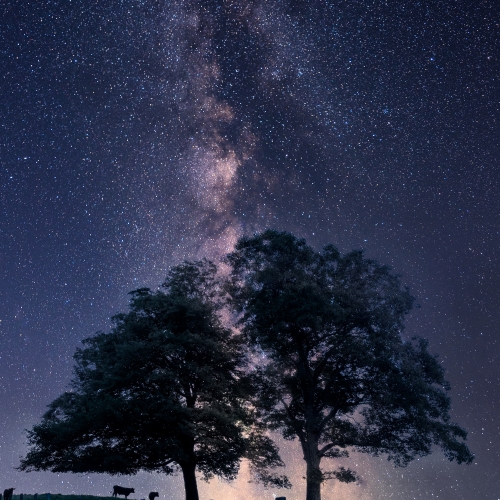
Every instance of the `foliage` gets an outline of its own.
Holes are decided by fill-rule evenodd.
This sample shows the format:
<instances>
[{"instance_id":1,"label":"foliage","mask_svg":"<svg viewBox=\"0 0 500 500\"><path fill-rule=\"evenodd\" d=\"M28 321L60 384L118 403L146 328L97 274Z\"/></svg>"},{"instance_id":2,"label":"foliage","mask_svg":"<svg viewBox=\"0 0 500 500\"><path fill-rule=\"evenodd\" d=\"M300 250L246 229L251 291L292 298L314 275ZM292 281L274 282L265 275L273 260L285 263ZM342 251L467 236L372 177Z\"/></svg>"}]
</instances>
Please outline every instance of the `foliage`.
<instances>
[{"instance_id":1,"label":"foliage","mask_svg":"<svg viewBox=\"0 0 500 500\"><path fill-rule=\"evenodd\" d=\"M342 256L334 246L328 246L319 253L289 233L269 230L259 235L241 239L227 259L232 271L227 290L231 306L241 314L240 325L246 338L263 362L255 369L254 379L258 389L256 404L269 428L281 431L285 439L299 439L307 466L307 500L320 500L320 483L331 478L350 483L358 478L355 472L342 467L332 471L323 471L320 466L321 459L348 457L348 448L376 455L383 453L398 466L404 466L417 457L428 455L434 445L439 445L448 459L470 464L473 456L464 443L466 432L449 419L450 400L442 366L427 350L427 342L421 339L402 340L404 316L412 309L414 299L389 268L365 257L361 251L354 251Z\"/></svg>"},{"instance_id":2,"label":"foliage","mask_svg":"<svg viewBox=\"0 0 500 500\"><path fill-rule=\"evenodd\" d=\"M169 474L182 470L188 500L198 498L195 471L200 471L206 481L215 475L228 480L236 476L241 458L251 454L255 459L254 470L260 479L273 481L281 478L267 474L267 468L281 464L276 447L254 423L253 411L246 403L250 389L245 372L246 358L242 338L223 326L219 316L221 306L216 266L207 261L185 263L172 269L160 291L153 292L145 287L131 292L130 312L114 316L115 327L109 334L99 333L84 341L84 347L76 351L74 374L70 389L51 403L41 422L28 432L29 452L21 462L20 470L49 470L55 472L104 472L112 474L133 474L141 470L162 472Z\"/></svg>"}]
</instances>

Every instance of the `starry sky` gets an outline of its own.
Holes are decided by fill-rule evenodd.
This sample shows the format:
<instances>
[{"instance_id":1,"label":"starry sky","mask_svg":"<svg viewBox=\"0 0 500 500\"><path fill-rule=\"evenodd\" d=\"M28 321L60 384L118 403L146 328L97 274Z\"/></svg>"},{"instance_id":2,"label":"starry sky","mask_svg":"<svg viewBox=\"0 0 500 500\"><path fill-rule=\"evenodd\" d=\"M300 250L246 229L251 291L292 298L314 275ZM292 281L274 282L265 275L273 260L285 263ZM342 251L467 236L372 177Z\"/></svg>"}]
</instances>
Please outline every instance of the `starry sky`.
<instances>
[{"instance_id":1,"label":"starry sky","mask_svg":"<svg viewBox=\"0 0 500 500\"><path fill-rule=\"evenodd\" d=\"M404 336L419 335L429 339L431 352L439 353L452 386L452 418L469 431L468 444L477 457L471 466L451 464L439 452L397 470L384 460L354 454L344 465L356 468L363 478L360 485L327 484L323 489L323 500L428 499L500 499L500 342L500 168L500 4L495 0L337 0L108 0L0 0L0 489L16 487L15 493L109 494L112 484L135 486L139 499L156 490L165 498L183 500L182 478L143 473L133 477L17 472L14 468L26 450L24 429L32 426L70 381L73 352L83 338L110 327L110 316L126 309L130 289L160 285L170 265L206 256L215 260L230 250L239 236L268 228L290 231L316 248L332 242L343 252L358 248L400 273L421 306L409 315ZM283 493L249 483L245 466L238 481L228 484L216 480L199 486L202 500L270 499ZM283 494L290 500L305 498L304 464L296 442L283 444L283 453L294 487Z\"/></svg>"}]
</instances>

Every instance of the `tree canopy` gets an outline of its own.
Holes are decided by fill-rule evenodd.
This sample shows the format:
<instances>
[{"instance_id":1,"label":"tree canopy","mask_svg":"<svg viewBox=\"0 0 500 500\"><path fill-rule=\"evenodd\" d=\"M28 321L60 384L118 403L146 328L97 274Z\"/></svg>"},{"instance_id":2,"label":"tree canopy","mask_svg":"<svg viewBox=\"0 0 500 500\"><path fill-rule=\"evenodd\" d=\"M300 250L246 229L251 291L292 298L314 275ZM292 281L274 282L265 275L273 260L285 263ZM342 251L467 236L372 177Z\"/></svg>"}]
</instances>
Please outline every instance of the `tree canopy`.
<instances>
[{"instance_id":1,"label":"tree canopy","mask_svg":"<svg viewBox=\"0 0 500 500\"><path fill-rule=\"evenodd\" d=\"M255 236L241 238L227 260L233 270L227 287L231 306L241 315L240 324L246 340L265 361L255 370L254 381L258 389L255 403L270 429L280 430L285 439L299 438L307 468L307 500L320 500L322 482L331 478L346 482L357 481L357 472L342 466L329 471L321 468L322 459L347 457L349 449L374 455L384 454L398 466L405 466L415 458L429 455L433 445L439 446L449 460L470 463L474 457L463 441L466 437L466 431L449 420L450 399L442 365L427 351L427 342L421 339L403 340L402 335L405 317L413 307L414 299L389 268L365 257L360 250L343 255L331 244L319 253L289 233L269 230Z\"/></svg>"},{"instance_id":2,"label":"tree canopy","mask_svg":"<svg viewBox=\"0 0 500 500\"><path fill-rule=\"evenodd\" d=\"M99 333L83 341L83 347L76 350L74 373L69 390L51 403L41 422L28 431L29 450L18 469L60 472L104 472L112 474L133 474L141 470L183 474L187 500L198 500L196 471L208 480L214 476L233 480L243 457L248 458L256 478L269 486L290 487L288 479L273 472L273 468L283 464L266 430L280 431L285 439L299 439L306 465L307 500L321 500L321 485L330 478L349 483L358 479L357 472L343 465L324 468L324 459L347 459L350 451L383 454L397 466L405 466L416 458L429 455L436 445L449 460L470 464L474 456L465 444L466 431L450 420L449 388L441 363L429 353L427 340L403 337L405 316L412 310L414 299L390 268L365 257L361 250L343 255L331 244L319 252L289 233L270 230L240 240L226 259L230 274L222 280L215 265L205 260L173 267L159 291L142 288L131 292L130 311L115 316L111 333Z\"/></svg>"},{"instance_id":3,"label":"tree canopy","mask_svg":"<svg viewBox=\"0 0 500 500\"><path fill-rule=\"evenodd\" d=\"M183 475L187 500L198 500L196 470L207 480L215 475L227 479L236 477L241 457L248 457L258 478L265 482L287 487L287 479L268 472L269 468L282 464L275 446L257 425L254 412L247 403L250 389L245 372L246 360L242 337L223 326L218 313L223 305L219 298L216 266L206 260L195 263L185 263L172 269L159 292L144 288L131 292L130 312L114 316L114 327L110 333L99 333L83 341L84 347L76 350L74 374L69 390L51 403L40 424L34 426L28 433L29 452L19 465L20 470L47 470L55 472L104 472L112 474L133 474L141 470L171 474L180 469Z\"/></svg>"}]
</instances>

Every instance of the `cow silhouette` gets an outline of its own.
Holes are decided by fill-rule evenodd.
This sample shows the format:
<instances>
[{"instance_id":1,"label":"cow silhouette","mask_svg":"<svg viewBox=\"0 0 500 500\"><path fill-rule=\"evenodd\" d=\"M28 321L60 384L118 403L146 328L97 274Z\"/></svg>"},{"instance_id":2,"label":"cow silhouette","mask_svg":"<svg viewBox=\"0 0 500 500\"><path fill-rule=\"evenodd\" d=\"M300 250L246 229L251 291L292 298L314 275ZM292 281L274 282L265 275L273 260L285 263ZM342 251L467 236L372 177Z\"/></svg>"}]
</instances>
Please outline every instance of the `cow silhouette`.
<instances>
[{"instance_id":1,"label":"cow silhouette","mask_svg":"<svg viewBox=\"0 0 500 500\"><path fill-rule=\"evenodd\" d=\"M132 493L135 493L135 489L133 488L122 487L114 484L113 488L113 492L112 496L117 498L117 495L124 495L127 500L128 496Z\"/></svg>"},{"instance_id":2,"label":"cow silhouette","mask_svg":"<svg viewBox=\"0 0 500 500\"><path fill-rule=\"evenodd\" d=\"M157 497L159 497L159 493L157 492L150 492L148 496L149 500L153 500Z\"/></svg>"}]
</instances>

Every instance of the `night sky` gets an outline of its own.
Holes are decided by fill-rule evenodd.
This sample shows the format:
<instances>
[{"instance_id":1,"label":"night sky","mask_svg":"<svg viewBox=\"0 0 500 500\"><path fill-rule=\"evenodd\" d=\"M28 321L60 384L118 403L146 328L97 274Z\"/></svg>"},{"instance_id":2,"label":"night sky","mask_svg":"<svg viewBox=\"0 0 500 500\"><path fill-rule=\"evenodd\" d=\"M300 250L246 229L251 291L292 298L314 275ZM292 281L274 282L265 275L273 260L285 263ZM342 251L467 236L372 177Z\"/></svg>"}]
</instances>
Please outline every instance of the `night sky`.
<instances>
[{"instance_id":1,"label":"night sky","mask_svg":"<svg viewBox=\"0 0 500 500\"><path fill-rule=\"evenodd\" d=\"M387 461L354 454L342 464L357 469L363 479L360 485L325 484L323 500L435 499L451 500L500 499L500 248L500 3L496 0L385 1L211 0L2 0L0 8L0 489L16 487L15 493L109 494L112 484L136 487L137 499L159 490L161 499L183 500L182 478L142 473L135 477L16 472L14 468L26 450L24 430L39 420L49 402L62 393L70 379L73 353L81 340L110 326L110 316L126 309L130 289L160 285L170 265L205 256L215 259L229 251L239 236L268 228L290 231L318 249L331 242L343 252L358 248L400 273L421 306L409 315L404 335L428 337L431 351L439 353L452 386L452 418L469 431L468 445L477 457L471 466L449 463L440 452L396 470ZM202 500L270 499L284 492L249 484L245 469L236 483L199 483ZM282 448L294 488L284 493L289 500L305 498L304 463L296 441Z\"/></svg>"}]
</instances>

